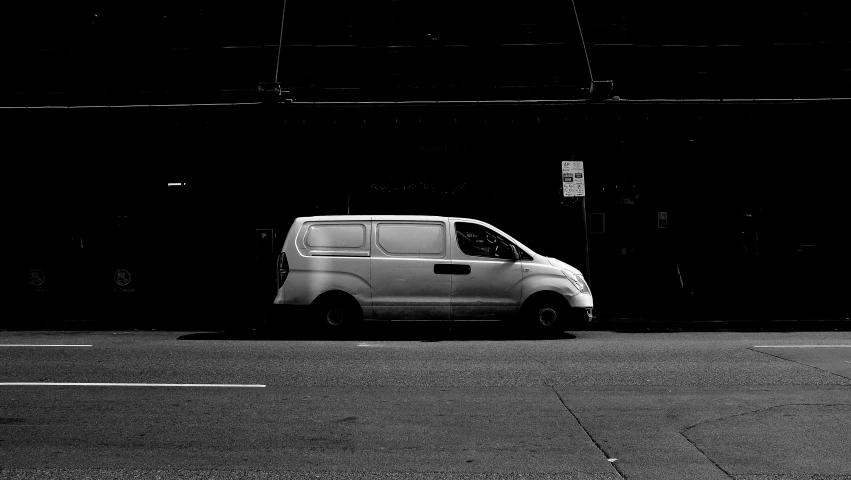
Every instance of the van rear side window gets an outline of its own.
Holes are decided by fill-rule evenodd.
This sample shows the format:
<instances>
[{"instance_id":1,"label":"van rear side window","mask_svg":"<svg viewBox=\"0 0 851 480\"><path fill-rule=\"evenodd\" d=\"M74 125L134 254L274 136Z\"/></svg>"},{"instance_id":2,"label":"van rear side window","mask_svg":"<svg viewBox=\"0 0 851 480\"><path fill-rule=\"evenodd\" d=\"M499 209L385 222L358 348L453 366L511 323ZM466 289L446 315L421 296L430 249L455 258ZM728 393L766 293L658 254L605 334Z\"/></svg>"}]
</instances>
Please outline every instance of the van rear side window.
<instances>
[{"instance_id":1,"label":"van rear side window","mask_svg":"<svg viewBox=\"0 0 851 480\"><path fill-rule=\"evenodd\" d=\"M437 224L379 224L377 231L377 243L387 253L393 255L417 255L442 256L445 249L445 239L444 226Z\"/></svg>"},{"instance_id":2,"label":"van rear side window","mask_svg":"<svg viewBox=\"0 0 851 480\"><path fill-rule=\"evenodd\" d=\"M365 244L365 227L362 225L332 225L311 225L305 235L304 240L305 245L311 248L362 248Z\"/></svg>"}]
</instances>

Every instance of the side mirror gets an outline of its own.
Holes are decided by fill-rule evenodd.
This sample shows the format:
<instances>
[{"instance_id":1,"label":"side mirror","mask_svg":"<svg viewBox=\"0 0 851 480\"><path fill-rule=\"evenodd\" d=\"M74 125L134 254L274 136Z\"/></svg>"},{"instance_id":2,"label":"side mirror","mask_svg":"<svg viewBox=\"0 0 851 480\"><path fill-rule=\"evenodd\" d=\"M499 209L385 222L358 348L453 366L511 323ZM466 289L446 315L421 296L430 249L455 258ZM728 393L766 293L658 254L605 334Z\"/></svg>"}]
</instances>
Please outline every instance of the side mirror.
<instances>
[{"instance_id":1,"label":"side mirror","mask_svg":"<svg viewBox=\"0 0 851 480\"><path fill-rule=\"evenodd\" d=\"M511 245L509 246L512 253L512 256L515 261L517 261L520 259L520 255L518 250L515 245Z\"/></svg>"}]
</instances>

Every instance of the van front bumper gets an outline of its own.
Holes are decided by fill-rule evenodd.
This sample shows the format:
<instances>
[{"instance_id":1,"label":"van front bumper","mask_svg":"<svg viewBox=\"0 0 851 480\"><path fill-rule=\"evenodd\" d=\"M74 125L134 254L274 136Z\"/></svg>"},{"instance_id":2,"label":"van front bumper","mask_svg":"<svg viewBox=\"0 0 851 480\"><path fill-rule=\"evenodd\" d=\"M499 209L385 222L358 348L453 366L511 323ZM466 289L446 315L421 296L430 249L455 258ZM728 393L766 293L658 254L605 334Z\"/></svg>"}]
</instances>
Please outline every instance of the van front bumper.
<instances>
[{"instance_id":1,"label":"van front bumper","mask_svg":"<svg viewBox=\"0 0 851 480\"><path fill-rule=\"evenodd\" d=\"M579 293L579 294L572 296L567 297L568 302L570 303L571 307L578 308L593 308L593 298L591 294L587 293Z\"/></svg>"},{"instance_id":2,"label":"van front bumper","mask_svg":"<svg viewBox=\"0 0 851 480\"><path fill-rule=\"evenodd\" d=\"M573 323L586 322L594 322L595 320L593 313L593 298L591 294L587 293L581 293L567 298L568 301L572 308L570 310L569 317Z\"/></svg>"}]
</instances>

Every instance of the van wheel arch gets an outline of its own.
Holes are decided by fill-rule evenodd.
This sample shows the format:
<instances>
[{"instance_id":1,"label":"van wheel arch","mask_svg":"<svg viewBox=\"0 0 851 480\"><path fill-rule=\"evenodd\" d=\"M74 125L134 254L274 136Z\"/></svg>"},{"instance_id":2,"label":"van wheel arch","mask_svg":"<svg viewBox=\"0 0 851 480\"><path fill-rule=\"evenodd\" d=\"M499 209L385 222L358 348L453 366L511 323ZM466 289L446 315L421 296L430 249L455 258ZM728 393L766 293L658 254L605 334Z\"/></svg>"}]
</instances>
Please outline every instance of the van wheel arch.
<instances>
[{"instance_id":1,"label":"van wheel arch","mask_svg":"<svg viewBox=\"0 0 851 480\"><path fill-rule=\"evenodd\" d=\"M323 329L335 331L350 330L363 321L363 310L358 301L350 294L346 292L337 290L325 291L314 299L311 305L315 324Z\"/></svg>"},{"instance_id":2,"label":"van wheel arch","mask_svg":"<svg viewBox=\"0 0 851 480\"><path fill-rule=\"evenodd\" d=\"M545 290L536 292L528 297L521 306L520 317L525 326L539 333L553 333L560 332L567 324L571 306L567 300L560 294L554 291Z\"/></svg>"}]
</instances>

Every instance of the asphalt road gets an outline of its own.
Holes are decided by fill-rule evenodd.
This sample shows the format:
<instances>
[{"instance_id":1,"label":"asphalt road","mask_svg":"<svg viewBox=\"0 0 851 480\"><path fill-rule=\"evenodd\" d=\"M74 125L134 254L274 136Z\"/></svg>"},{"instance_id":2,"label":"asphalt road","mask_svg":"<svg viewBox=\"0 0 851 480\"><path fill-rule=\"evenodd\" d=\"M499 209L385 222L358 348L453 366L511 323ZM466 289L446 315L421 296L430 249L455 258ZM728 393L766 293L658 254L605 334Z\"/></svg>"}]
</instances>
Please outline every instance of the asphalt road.
<instances>
[{"instance_id":1,"label":"asphalt road","mask_svg":"<svg viewBox=\"0 0 851 480\"><path fill-rule=\"evenodd\" d=\"M851 332L716 332L630 333L579 331L551 340L524 339L488 323L462 327L381 325L352 339L288 338L209 332L0 332L0 478L403 478L752 479L851 478Z\"/></svg>"}]
</instances>

